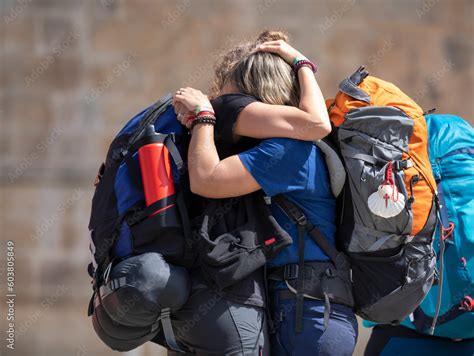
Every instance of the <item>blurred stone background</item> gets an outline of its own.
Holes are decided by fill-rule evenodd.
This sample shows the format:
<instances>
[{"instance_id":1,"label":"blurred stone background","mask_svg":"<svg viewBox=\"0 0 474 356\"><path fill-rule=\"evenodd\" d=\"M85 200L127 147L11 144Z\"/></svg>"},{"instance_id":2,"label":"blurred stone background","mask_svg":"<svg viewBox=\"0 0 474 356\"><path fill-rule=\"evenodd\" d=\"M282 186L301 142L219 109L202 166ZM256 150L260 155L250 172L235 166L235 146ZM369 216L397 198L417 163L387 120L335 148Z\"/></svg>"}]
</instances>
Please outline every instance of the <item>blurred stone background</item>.
<instances>
[{"instance_id":1,"label":"blurred stone background","mask_svg":"<svg viewBox=\"0 0 474 356\"><path fill-rule=\"evenodd\" d=\"M127 119L159 97L186 84L206 91L217 54L237 41L253 37L264 28L287 30L295 46L319 65L317 78L326 96L333 96L340 80L365 63L371 73L394 82L421 104L424 109L437 108L438 112L457 114L473 122L474 106L473 102L474 54L473 34L474 2L469 0L201 0L158 1L151 0L0 0L0 188L1 256L0 263L1 331L0 354L51 356L62 355L113 355L95 336L86 309L91 291L86 270L88 259L88 218L95 174L112 138ZM14 353L5 348L5 248L7 239L15 241L16 263L16 347ZM160 348L150 343L129 355L160 355ZM367 330L362 330L356 355L360 354L367 336Z\"/></svg>"}]
</instances>

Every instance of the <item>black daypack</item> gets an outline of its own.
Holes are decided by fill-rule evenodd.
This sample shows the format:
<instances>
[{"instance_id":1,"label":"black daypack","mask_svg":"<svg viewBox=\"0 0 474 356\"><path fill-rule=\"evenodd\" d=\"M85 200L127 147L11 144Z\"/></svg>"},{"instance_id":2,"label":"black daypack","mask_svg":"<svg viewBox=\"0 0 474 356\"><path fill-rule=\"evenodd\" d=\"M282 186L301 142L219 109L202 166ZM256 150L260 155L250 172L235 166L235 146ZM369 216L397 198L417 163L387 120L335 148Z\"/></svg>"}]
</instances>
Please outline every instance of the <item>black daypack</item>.
<instances>
[{"instance_id":1,"label":"black daypack","mask_svg":"<svg viewBox=\"0 0 474 356\"><path fill-rule=\"evenodd\" d=\"M203 214L203 218L196 245L199 253L200 267L209 283L221 290L235 284L264 266L273 257L284 248L292 243L292 239L286 231L281 228L269 210L262 191L256 192L239 197L226 199L215 199L210 201Z\"/></svg>"},{"instance_id":2,"label":"black daypack","mask_svg":"<svg viewBox=\"0 0 474 356\"><path fill-rule=\"evenodd\" d=\"M190 266L194 258L188 214L186 207L189 193L189 186L184 156L187 149L188 133L177 120L168 95L130 119L111 144L105 161L101 166L96 180L89 226L91 237L90 246L92 261L88 269L93 281L93 292L88 313L93 316L94 327L101 339L111 348L121 351L128 350L152 339L159 330L157 321L162 321L164 334L169 347L178 350L170 324L169 313L177 309L186 302L190 284L187 270L181 266ZM145 200L143 176L138 152L145 145L161 144L168 150L163 155L168 175L172 171L174 193L147 205ZM135 298L130 302L131 295Z\"/></svg>"}]
</instances>

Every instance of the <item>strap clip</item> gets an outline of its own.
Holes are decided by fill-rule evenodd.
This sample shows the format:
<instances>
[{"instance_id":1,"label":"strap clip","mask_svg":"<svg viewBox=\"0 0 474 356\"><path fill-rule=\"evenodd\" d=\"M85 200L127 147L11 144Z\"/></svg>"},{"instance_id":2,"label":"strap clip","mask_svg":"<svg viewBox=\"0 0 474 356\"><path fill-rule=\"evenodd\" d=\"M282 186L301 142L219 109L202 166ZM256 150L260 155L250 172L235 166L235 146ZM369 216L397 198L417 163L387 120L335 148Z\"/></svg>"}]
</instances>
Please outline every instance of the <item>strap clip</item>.
<instances>
[{"instance_id":1,"label":"strap clip","mask_svg":"<svg viewBox=\"0 0 474 356\"><path fill-rule=\"evenodd\" d=\"M297 218L295 215L295 221L298 225L303 226L307 224L307 219L305 215L304 214L300 214Z\"/></svg>"},{"instance_id":2,"label":"strap clip","mask_svg":"<svg viewBox=\"0 0 474 356\"><path fill-rule=\"evenodd\" d=\"M332 268L327 268L325 271L326 276L331 278L335 277L335 276L334 272Z\"/></svg>"},{"instance_id":3,"label":"strap clip","mask_svg":"<svg viewBox=\"0 0 474 356\"><path fill-rule=\"evenodd\" d=\"M122 160L128 153L128 151L126 148L122 147L114 150L112 154L112 159L116 161Z\"/></svg>"},{"instance_id":4,"label":"strap clip","mask_svg":"<svg viewBox=\"0 0 474 356\"><path fill-rule=\"evenodd\" d=\"M470 311L469 312L474 310L474 299L469 296L465 296L461 302L461 307L459 308L466 311Z\"/></svg>"},{"instance_id":5,"label":"strap clip","mask_svg":"<svg viewBox=\"0 0 474 356\"><path fill-rule=\"evenodd\" d=\"M394 169L399 171L401 170L405 170L414 166L411 160L407 159L408 160L401 160L393 161L393 167Z\"/></svg>"},{"instance_id":6,"label":"strap clip","mask_svg":"<svg viewBox=\"0 0 474 356\"><path fill-rule=\"evenodd\" d=\"M290 280L295 279L297 278L299 273L299 269L297 264L289 264L284 266L283 277L284 280Z\"/></svg>"}]
</instances>

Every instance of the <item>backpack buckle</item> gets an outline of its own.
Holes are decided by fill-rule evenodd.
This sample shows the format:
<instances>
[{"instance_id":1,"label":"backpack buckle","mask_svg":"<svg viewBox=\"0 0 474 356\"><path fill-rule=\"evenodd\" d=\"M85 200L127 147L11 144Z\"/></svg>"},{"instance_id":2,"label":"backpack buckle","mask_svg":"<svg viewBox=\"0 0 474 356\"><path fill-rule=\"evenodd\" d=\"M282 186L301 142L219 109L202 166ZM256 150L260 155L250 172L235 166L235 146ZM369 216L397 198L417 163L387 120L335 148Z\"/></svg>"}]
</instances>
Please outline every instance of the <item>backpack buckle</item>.
<instances>
[{"instance_id":1,"label":"backpack buckle","mask_svg":"<svg viewBox=\"0 0 474 356\"><path fill-rule=\"evenodd\" d=\"M122 160L128 153L128 150L125 148L123 147L115 149L112 153L112 159L116 161Z\"/></svg>"},{"instance_id":2,"label":"backpack buckle","mask_svg":"<svg viewBox=\"0 0 474 356\"><path fill-rule=\"evenodd\" d=\"M307 221L307 219L305 215L303 214L299 215L301 216L295 217L295 220L297 224L302 226L306 225Z\"/></svg>"},{"instance_id":3,"label":"backpack buckle","mask_svg":"<svg viewBox=\"0 0 474 356\"><path fill-rule=\"evenodd\" d=\"M298 265L296 264L289 264L284 266L283 275L283 279L285 280L289 280L296 279L298 276Z\"/></svg>"},{"instance_id":4,"label":"backpack buckle","mask_svg":"<svg viewBox=\"0 0 474 356\"><path fill-rule=\"evenodd\" d=\"M411 160L407 159L408 160L398 160L393 162L393 165L394 169L399 171L401 170L405 170L414 166Z\"/></svg>"},{"instance_id":5,"label":"backpack buckle","mask_svg":"<svg viewBox=\"0 0 474 356\"><path fill-rule=\"evenodd\" d=\"M469 312L474 310L474 299L469 296L465 296L461 302L460 310L461 309L465 311L469 311Z\"/></svg>"},{"instance_id":6,"label":"backpack buckle","mask_svg":"<svg viewBox=\"0 0 474 356\"><path fill-rule=\"evenodd\" d=\"M325 271L325 275L330 278L334 278L335 277L335 273L333 269L329 267L329 269L328 267Z\"/></svg>"}]
</instances>

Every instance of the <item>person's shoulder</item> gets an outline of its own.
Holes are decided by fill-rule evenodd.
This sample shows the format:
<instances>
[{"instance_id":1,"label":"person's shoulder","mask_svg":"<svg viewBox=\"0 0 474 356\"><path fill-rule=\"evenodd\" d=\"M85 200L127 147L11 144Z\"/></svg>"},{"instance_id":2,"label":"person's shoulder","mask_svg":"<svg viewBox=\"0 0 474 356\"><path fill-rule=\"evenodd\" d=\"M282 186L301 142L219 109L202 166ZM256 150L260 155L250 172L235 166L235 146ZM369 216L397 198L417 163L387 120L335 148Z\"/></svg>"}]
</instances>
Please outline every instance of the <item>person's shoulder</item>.
<instances>
[{"instance_id":1,"label":"person's shoulder","mask_svg":"<svg viewBox=\"0 0 474 356\"><path fill-rule=\"evenodd\" d=\"M233 93L229 94L224 94L217 97L210 101L213 106L226 105L230 105L243 104L243 103L247 104L253 102L258 101L256 98L250 95L238 93Z\"/></svg>"}]
</instances>

